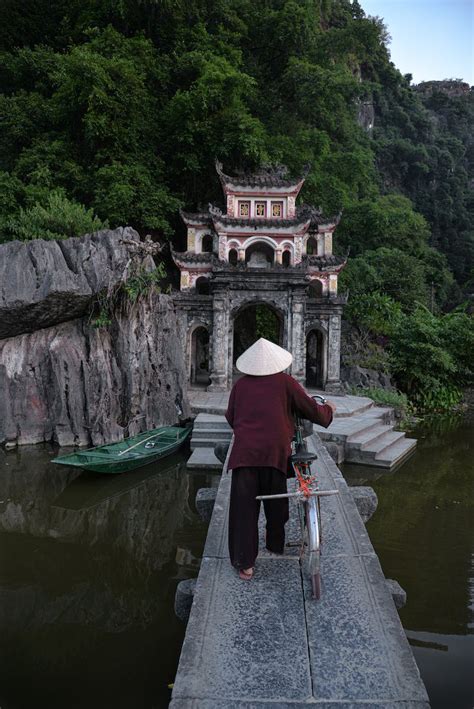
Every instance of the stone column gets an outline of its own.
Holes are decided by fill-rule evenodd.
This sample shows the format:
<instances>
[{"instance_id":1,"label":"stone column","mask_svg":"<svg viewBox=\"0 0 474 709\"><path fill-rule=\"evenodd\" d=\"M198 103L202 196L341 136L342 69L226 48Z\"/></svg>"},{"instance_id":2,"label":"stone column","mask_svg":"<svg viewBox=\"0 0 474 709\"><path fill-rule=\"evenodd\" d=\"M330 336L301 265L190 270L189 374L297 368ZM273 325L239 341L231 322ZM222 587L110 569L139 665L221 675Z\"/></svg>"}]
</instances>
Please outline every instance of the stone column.
<instances>
[{"instance_id":1,"label":"stone column","mask_svg":"<svg viewBox=\"0 0 474 709\"><path fill-rule=\"evenodd\" d=\"M238 251L238 260L244 262L245 260L245 249L243 248L239 248Z\"/></svg>"},{"instance_id":2,"label":"stone column","mask_svg":"<svg viewBox=\"0 0 474 709\"><path fill-rule=\"evenodd\" d=\"M226 235L224 234L219 234L218 241L218 256L219 260L224 261L228 260L227 259L227 242Z\"/></svg>"},{"instance_id":3,"label":"stone column","mask_svg":"<svg viewBox=\"0 0 474 709\"><path fill-rule=\"evenodd\" d=\"M304 358L305 346L304 317L304 294L293 295L291 313L291 351L293 355L293 360L291 370L292 376L301 383L305 381L305 356Z\"/></svg>"},{"instance_id":4,"label":"stone column","mask_svg":"<svg viewBox=\"0 0 474 709\"><path fill-rule=\"evenodd\" d=\"M194 228L189 227L187 233L187 250L191 252L195 252L196 238L196 233Z\"/></svg>"},{"instance_id":5,"label":"stone column","mask_svg":"<svg viewBox=\"0 0 474 709\"><path fill-rule=\"evenodd\" d=\"M282 251L281 249L277 249L275 253L276 259L276 263L281 264L282 264Z\"/></svg>"},{"instance_id":6,"label":"stone column","mask_svg":"<svg viewBox=\"0 0 474 709\"><path fill-rule=\"evenodd\" d=\"M336 392L340 391L340 360L341 338L341 317L340 313L331 313L329 318L328 339L328 364L326 390Z\"/></svg>"},{"instance_id":7,"label":"stone column","mask_svg":"<svg viewBox=\"0 0 474 709\"><path fill-rule=\"evenodd\" d=\"M210 375L211 383L206 390L210 391L227 391L228 348L228 325L229 319L227 298L225 293L214 294L213 307L212 349L212 370Z\"/></svg>"},{"instance_id":8,"label":"stone column","mask_svg":"<svg viewBox=\"0 0 474 709\"><path fill-rule=\"evenodd\" d=\"M303 254L303 236L294 236L294 265L301 263Z\"/></svg>"}]
</instances>

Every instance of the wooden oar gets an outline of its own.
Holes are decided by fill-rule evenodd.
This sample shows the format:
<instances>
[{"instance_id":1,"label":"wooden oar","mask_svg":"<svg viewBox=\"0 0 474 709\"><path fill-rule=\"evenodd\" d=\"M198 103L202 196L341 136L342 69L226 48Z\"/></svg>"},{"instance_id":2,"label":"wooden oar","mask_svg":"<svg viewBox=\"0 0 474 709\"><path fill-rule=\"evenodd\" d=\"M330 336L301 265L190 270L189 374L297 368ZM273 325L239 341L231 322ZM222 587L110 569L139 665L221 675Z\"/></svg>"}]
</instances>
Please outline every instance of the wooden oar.
<instances>
[{"instance_id":1,"label":"wooden oar","mask_svg":"<svg viewBox=\"0 0 474 709\"><path fill-rule=\"evenodd\" d=\"M161 431L151 436L146 439L140 441L135 444L127 449L118 454L118 456L120 456L130 451L136 447L154 438L164 434L165 432L166 431Z\"/></svg>"}]
</instances>

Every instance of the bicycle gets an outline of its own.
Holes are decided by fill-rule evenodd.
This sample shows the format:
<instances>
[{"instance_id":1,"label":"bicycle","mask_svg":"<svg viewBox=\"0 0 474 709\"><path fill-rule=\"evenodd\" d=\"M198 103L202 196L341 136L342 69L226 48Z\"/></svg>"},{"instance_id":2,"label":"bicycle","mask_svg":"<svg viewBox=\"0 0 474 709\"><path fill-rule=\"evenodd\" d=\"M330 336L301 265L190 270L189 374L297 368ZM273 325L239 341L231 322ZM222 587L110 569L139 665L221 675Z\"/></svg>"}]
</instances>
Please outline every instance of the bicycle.
<instances>
[{"instance_id":1,"label":"bicycle","mask_svg":"<svg viewBox=\"0 0 474 709\"><path fill-rule=\"evenodd\" d=\"M321 570L320 565L322 534L320 502L321 497L338 494L339 490L319 490L316 476L311 474L311 463L317 459L317 454L308 452L304 437L302 420L296 415L295 420L295 433L292 444L293 453L290 458L291 465L294 471L297 485L297 491L284 494L256 496L258 500L296 497L301 530L302 541L300 557L303 557L305 548L307 548L307 564L311 581L313 599L319 600L321 596ZM319 400L324 404L327 400L318 394L312 398Z\"/></svg>"}]
</instances>

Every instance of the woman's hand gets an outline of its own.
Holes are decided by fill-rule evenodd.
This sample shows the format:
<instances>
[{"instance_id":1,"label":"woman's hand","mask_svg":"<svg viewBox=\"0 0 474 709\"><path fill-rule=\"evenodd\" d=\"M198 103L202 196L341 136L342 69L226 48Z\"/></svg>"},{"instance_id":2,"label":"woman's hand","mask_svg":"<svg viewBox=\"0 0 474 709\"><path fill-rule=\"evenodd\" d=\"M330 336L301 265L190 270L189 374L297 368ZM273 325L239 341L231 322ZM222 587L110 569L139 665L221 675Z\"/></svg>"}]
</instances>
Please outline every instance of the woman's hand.
<instances>
[{"instance_id":1,"label":"woman's hand","mask_svg":"<svg viewBox=\"0 0 474 709\"><path fill-rule=\"evenodd\" d=\"M327 400L326 404L331 408L333 413L335 413L337 408L335 403L329 400Z\"/></svg>"}]
</instances>

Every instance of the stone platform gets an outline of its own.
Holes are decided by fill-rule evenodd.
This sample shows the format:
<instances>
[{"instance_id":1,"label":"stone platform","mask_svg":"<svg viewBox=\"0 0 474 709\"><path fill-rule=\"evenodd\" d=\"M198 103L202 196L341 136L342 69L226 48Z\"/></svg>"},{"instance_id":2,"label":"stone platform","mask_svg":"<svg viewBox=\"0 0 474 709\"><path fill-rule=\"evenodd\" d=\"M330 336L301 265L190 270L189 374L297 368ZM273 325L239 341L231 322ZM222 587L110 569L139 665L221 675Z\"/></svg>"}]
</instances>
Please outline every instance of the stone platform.
<instances>
[{"instance_id":1,"label":"stone platform","mask_svg":"<svg viewBox=\"0 0 474 709\"><path fill-rule=\"evenodd\" d=\"M309 579L299 557L299 530L295 508L291 506L285 555L277 556L264 551L258 556L255 577L249 582L240 580L229 564L227 548L227 525L230 473L222 476L211 520L187 630L172 694L171 709L224 709L236 707L248 709L280 709L318 706L332 708L360 707L366 709L424 708L429 706L427 695L397 613L391 593L351 493L340 472L317 436L308 438L309 448L318 452L317 471L321 489L339 489L340 495L322 499L324 547L322 561L322 597L320 601L311 600Z\"/></svg>"},{"instance_id":2,"label":"stone platform","mask_svg":"<svg viewBox=\"0 0 474 709\"><path fill-rule=\"evenodd\" d=\"M392 470L401 465L414 450L416 446L416 440L407 438L404 432L394 431L394 416L392 408L375 406L372 400L366 397L329 395L337 407L335 418L327 430L320 426L314 426L315 430L338 463L345 461ZM188 462L188 468L220 470L222 466L215 457L213 452L214 444L220 441L230 440L232 432L224 417L230 393L190 390L189 397L192 410L198 415L195 421L191 443L192 455ZM309 394L324 393L310 390Z\"/></svg>"}]
</instances>

